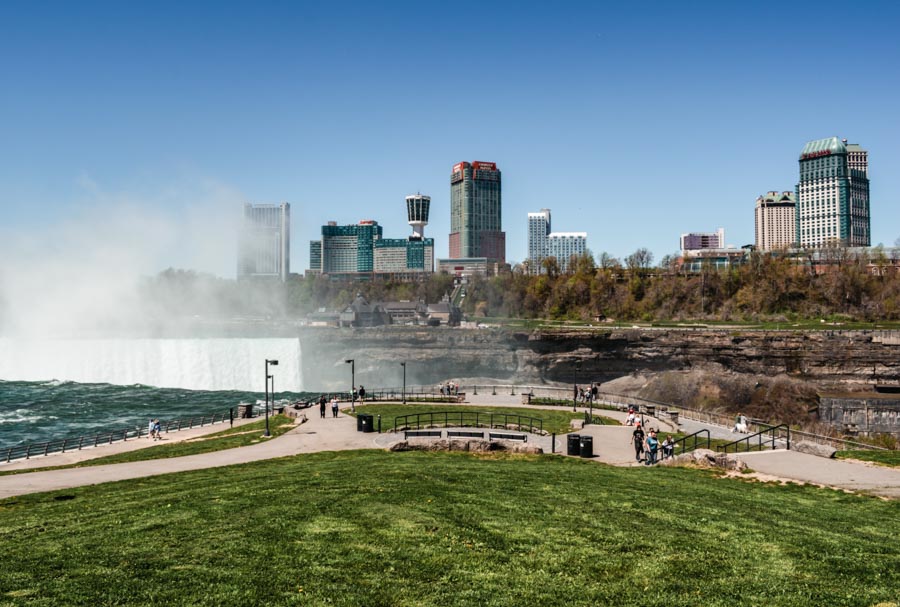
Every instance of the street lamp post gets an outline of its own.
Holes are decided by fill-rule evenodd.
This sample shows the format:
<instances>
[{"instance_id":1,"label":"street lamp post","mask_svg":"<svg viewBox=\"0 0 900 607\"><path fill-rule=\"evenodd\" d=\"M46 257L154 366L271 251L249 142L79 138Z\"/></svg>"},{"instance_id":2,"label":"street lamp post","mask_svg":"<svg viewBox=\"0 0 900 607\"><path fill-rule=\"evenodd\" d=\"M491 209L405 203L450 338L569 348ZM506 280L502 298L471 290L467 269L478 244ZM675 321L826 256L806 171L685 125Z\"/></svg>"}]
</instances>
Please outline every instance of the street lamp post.
<instances>
[{"instance_id":1,"label":"street lamp post","mask_svg":"<svg viewBox=\"0 0 900 607\"><path fill-rule=\"evenodd\" d=\"M266 393L265 414L265 430L264 437L270 437L269 420L269 402L268 395L269 379L274 377L268 373L268 369L269 365L276 366L278 365L278 360L265 359L265 389ZM274 381L273 383L273 402L274 400Z\"/></svg>"},{"instance_id":2,"label":"street lamp post","mask_svg":"<svg viewBox=\"0 0 900 607\"><path fill-rule=\"evenodd\" d=\"M351 395L351 411L355 412L355 359L349 359L344 362L351 365L351 387L350 391Z\"/></svg>"},{"instance_id":3,"label":"street lamp post","mask_svg":"<svg viewBox=\"0 0 900 607\"><path fill-rule=\"evenodd\" d=\"M592 380L591 392L591 396L589 402L589 423L593 424L593 412L592 414L593 406L593 400L594 392L593 387L593 382ZM274 382L273 384L273 402L274 400Z\"/></svg>"},{"instance_id":4,"label":"street lamp post","mask_svg":"<svg viewBox=\"0 0 900 607\"><path fill-rule=\"evenodd\" d=\"M578 393L577 386L578 388L579 374L581 366L580 362L577 362L575 368L575 388L573 391L573 412L576 412L577 399Z\"/></svg>"},{"instance_id":5,"label":"street lamp post","mask_svg":"<svg viewBox=\"0 0 900 607\"><path fill-rule=\"evenodd\" d=\"M401 362L400 364L403 368L403 379L402 400L402 404L406 404L405 394L406 382L406 362Z\"/></svg>"}]
</instances>

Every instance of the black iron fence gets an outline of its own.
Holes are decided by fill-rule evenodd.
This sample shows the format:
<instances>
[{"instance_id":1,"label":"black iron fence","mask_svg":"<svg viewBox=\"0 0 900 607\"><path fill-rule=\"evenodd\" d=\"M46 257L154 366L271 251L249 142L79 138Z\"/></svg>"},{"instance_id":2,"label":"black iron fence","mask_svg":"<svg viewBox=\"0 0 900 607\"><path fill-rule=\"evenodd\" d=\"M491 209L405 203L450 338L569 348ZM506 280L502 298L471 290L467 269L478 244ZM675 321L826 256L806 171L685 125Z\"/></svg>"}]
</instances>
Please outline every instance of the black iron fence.
<instances>
[{"instance_id":1,"label":"black iron fence","mask_svg":"<svg viewBox=\"0 0 900 607\"><path fill-rule=\"evenodd\" d=\"M93 434L14 446L0 450L0 459L6 462L21 459L29 459L35 456L44 456L54 453L61 453L95 447L116 442L138 439L149 435L149 427L139 427L99 432ZM224 422L233 420L233 408L225 412L208 415L164 421L160 421L160 431L166 433Z\"/></svg>"},{"instance_id":2,"label":"black iron fence","mask_svg":"<svg viewBox=\"0 0 900 607\"><path fill-rule=\"evenodd\" d=\"M417 413L395 417L392 431L402 431L414 429L441 427L480 427L510 429L515 429L539 434L543 433L543 420L540 418L513 414L480 412L474 411L452 411Z\"/></svg>"}]
</instances>

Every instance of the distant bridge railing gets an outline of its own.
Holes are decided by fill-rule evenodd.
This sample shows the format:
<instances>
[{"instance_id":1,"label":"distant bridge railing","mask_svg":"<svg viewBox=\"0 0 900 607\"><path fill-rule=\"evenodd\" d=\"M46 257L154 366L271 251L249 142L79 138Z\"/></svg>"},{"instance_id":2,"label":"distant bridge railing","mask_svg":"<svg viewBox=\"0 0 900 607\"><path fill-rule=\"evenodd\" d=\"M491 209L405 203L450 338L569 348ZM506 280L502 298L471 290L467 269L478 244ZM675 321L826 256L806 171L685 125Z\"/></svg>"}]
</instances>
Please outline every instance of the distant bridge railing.
<instances>
[{"instance_id":1,"label":"distant bridge railing","mask_svg":"<svg viewBox=\"0 0 900 607\"><path fill-rule=\"evenodd\" d=\"M0 461L8 462L21 459L80 450L123 441L138 439L149 435L149 429L146 425L138 428L126 428L117 430L105 431L93 434L13 446L0 450ZM234 420L233 408L228 411L214 414L164 421L160 421L160 431L166 433Z\"/></svg>"}]
</instances>

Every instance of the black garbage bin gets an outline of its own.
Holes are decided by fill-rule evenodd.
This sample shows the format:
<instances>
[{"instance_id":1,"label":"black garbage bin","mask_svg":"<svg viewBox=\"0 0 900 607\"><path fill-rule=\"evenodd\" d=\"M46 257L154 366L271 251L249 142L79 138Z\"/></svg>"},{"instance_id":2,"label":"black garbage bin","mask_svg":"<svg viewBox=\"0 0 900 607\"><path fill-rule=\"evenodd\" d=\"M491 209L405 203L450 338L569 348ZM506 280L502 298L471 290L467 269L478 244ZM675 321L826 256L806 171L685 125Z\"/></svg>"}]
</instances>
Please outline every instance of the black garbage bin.
<instances>
[{"instance_id":1,"label":"black garbage bin","mask_svg":"<svg viewBox=\"0 0 900 607\"><path fill-rule=\"evenodd\" d=\"M370 433L374 431L374 416L371 414L358 414L357 419L357 430L366 433Z\"/></svg>"},{"instance_id":2,"label":"black garbage bin","mask_svg":"<svg viewBox=\"0 0 900 607\"><path fill-rule=\"evenodd\" d=\"M580 435L576 434L569 434L567 441L567 455L574 456L578 456L580 452Z\"/></svg>"},{"instance_id":3,"label":"black garbage bin","mask_svg":"<svg viewBox=\"0 0 900 607\"><path fill-rule=\"evenodd\" d=\"M580 435L580 456L583 458L589 458L593 457L593 437L588 435Z\"/></svg>"}]
</instances>

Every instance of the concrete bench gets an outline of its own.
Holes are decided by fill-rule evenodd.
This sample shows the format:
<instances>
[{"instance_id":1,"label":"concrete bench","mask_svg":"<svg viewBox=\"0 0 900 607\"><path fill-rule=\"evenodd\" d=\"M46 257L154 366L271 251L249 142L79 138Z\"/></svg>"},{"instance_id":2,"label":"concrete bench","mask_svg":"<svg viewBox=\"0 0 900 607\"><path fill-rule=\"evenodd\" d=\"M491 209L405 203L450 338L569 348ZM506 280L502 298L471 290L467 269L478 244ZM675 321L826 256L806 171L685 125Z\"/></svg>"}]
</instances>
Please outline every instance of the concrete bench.
<instances>
[{"instance_id":1,"label":"concrete bench","mask_svg":"<svg viewBox=\"0 0 900 607\"><path fill-rule=\"evenodd\" d=\"M448 438L484 438L484 432L457 430L448 430L447 433Z\"/></svg>"},{"instance_id":2,"label":"concrete bench","mask_svg":"<svg viewBox=\"0 0 900 607\"><path fill-rule=\"evenodd\" d=\"M507 433L489 432L489 440L507 440L527 442L527 434L515 434Z\"/></svg>"},{"instance_id":3,"label":"concrete bench","mask_svg":"<svg viewBox=\"0 0 900 607\"><path fill-rule=\"evenodd\" d=\"M405 430L404 433L404 439L413 438L440 438L442 434L442 430Z\"/></svg>"}]
</instances>

